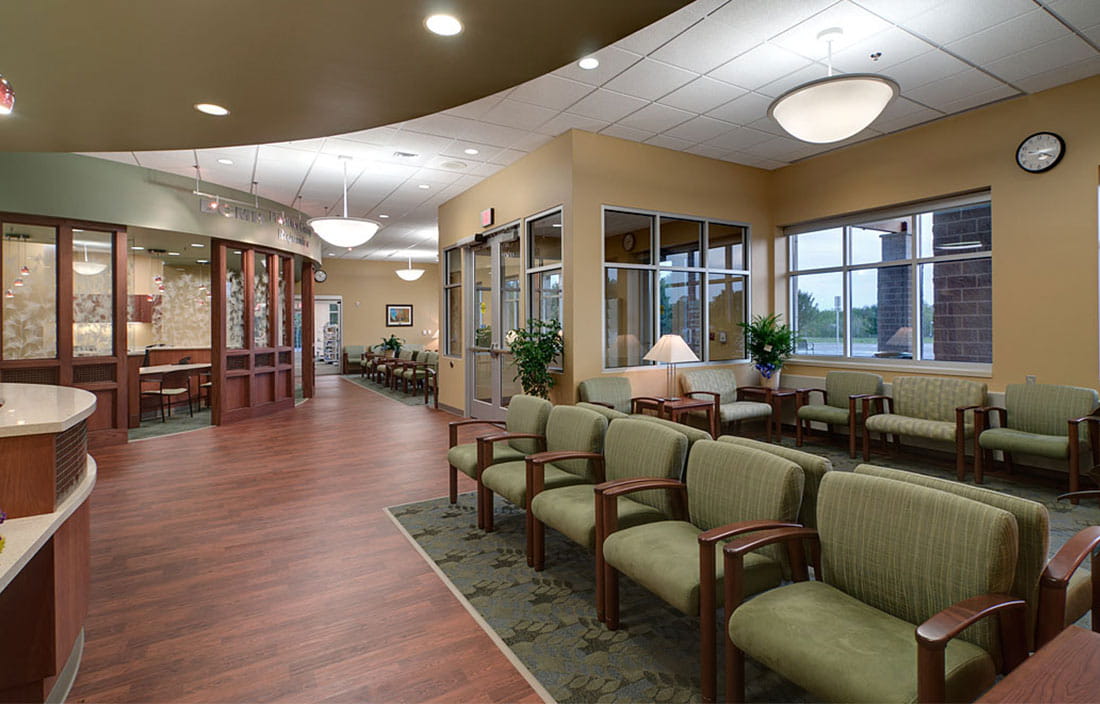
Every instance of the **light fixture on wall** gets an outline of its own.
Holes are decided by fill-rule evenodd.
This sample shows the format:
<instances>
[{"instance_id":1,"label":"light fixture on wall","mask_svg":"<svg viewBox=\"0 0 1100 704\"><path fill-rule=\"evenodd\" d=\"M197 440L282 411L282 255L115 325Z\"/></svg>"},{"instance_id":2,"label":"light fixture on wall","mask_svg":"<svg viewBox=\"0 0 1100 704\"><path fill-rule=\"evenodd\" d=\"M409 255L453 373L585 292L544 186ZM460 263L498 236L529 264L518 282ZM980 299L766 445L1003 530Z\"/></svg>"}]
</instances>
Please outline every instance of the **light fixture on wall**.
<instances>
[{"instance_id":1,"label":"light fixture on wall","mask_svg":"<svg viewBox=\"0 0 1100 704\"><path fill-rule=\"evenodd\" d=\"M83 243L83 261L78 260L74 260L72 265L75 272L80 275L89 276L98 275L108 268L106 263L89 261L88 256L87 243Z\"/></svg>"},{"instance_id":2,"label":"light fixture on wall","mask_svg":"<svg viewBox=\"0 0 1100 704\"><path fill-rule=\"evenodd\" d=\"M424 274L425 270L423 269L413 269L411 265L411 256L408 257L408 269L399 269L395 271L396 275L405 281L411 282L419 279Z\"/></svg>"},{"instance_id":3,"label":"light fixture on wall","mask_svg":"<svg viewBox=\"0 0 1100 704\"><path fill-rule=\"evenodd\" d=\"M680 335L672 334L665 334L658 341L646 354L643 358L648 361L663 362L667 365L667 398L674 398L676 394L675 384L676 378L675 368L677 363L700 361L698 357L687 344Z\"/></svg>"},{"instance_id":4,"label":"light fixture on wall","mask_svg":"<svg viewBox=\"0 0 1100 704\"><path fill-rule=\"evenodd\" d=\"M343 164L343 217L323 217L310 219L308 223L323 240L335 246L342 247L355 247L363 244L370 240L381 227L378 223L365 219L348 217L347 174L347 162L351 157L341 156Z\"/></svg>"},{"instance_id":5,"label":"light fixture on wall","mask_svg":"<svg viewBox=\"0 0 1100 704\"><path fill-rule=\"evenodd\" d=\"M13 112L15 101L15 93L13 87L8 79L0 75L0 115L8 115Z\"/></svg>"},{"instance_id":6,"label":"light fixture on wall","mask_svg":"<svg viewBox=\"0 0 1100 704\"><path fill-rule=\"evenodd\" d=\"M828 44L828 77L806 83L783 94L770 105L768 112L789 134L802 141L813 143L830 143L840 141L859 133L875 120L899 91L897 83L880 75L855 73L834 76L832 66L832 42L844 34L842 29L834 27L818 33L818 38Z\"/></svg>"}]
</instances>

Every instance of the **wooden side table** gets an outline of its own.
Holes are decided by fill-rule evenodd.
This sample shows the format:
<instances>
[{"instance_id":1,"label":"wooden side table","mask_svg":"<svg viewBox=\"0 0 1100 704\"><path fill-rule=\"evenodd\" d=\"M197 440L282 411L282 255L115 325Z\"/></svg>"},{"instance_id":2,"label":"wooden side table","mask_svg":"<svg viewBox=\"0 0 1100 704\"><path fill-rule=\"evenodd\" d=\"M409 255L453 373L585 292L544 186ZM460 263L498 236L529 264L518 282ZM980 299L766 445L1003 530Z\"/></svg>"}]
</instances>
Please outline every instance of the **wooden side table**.
<instances>
[{"instance_id":1,"label":"wooden side table","mask_svg":"<svg viewBox=\"0 0 1100 704\"><path fill-rule=\"evenodd\" d=\"M771 405L773 409L772 416L775 431L778 436L778 441L782 442L783 437L782 412L782 404L785 399L797 399L798 389L790 388L784 388L772 389L768 387L756 386L738 387L738 400L744 400L744 395L763 397L763 402Z\"/></svg>"},{"instance_id":2,"label":"wooden side table","mask_svg":"<svg viewBox=\"0 0 1100 704\"><path fill-rule=\"evenodd\" d=\"M674 422L680 422L684 414L694 410L703 410L707 417L712 439L717 438L719 416L714 400L704 399L682 398L684 399L667 400L661 406L661 414L666 416L670 420Z\"/></svg>"},{"instance_id":3,"label":"wooden side table","mask_svg":"<svg viewBox=\"0 0 1100 704\"><path fill-rule=\"evenodd\" d=\"M1100 691L1100 634L1071 625L1030 657L976 701L983 703L1010 703L1020 702L1073 704L1080 702L1097 702Z\"/></svg>"}]
</instances>

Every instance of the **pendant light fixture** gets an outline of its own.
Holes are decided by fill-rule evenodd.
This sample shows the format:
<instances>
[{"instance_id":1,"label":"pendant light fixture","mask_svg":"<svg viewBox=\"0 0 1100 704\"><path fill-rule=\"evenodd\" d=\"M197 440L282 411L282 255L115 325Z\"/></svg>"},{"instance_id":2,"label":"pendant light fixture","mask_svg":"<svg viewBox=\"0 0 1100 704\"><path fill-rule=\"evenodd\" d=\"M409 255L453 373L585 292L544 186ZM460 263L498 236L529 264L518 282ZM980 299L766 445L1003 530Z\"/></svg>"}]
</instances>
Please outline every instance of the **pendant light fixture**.
<instances>
[{"instance_id":1,"label":"pendant light fixture","mask_svg":"<svg viewBox=\"0 0 1100 704\"><path fill-rule=\"evenodd\" d=\"M423 269L413 269L411 265L411 256L408 257L408 269L399 269L395 271L396 275L405 281L411 282L419 279L424 274L425 270Z\"/></svg>"},{"instance_id":2,"label":"pendant light fixture","mask_svg":"<svg viewBox=\"0 0 1100 704\"><path fill-rule=\"evenodd\" d=\"M88 258L87 243L83 243L83 261L73 261L73 269L78 274L86 276L92 276L100 274L107 268L107 264L99 262L91 262Z\"/></svg>"},{"instance_id":3,"label":"pendant light fixture","mask_svg":"<svg viewBox=\"0 0 1100 704\"><path fill-rule=\"evenodd\" d=\"M312 219L307 222L323 240L335 246L342 247L355 247L363 244L370 240L380 228L380 224L365 219L348 217L347 174L347 162L351 158L346 156L340 156L343 163L343 217L321 217Z\"/></svg>"},{"instance_id":4,"label":"pendant light fixture","mask_svg":"<svg viewBox=\"0 0 1100 704\"><path fill-rule=\"evenodd\" d=\"M880 75L856 73L834 76L832 66L832 42L844 34L842 29L834 27L818 33L818 39L826 42L828 49L828 76L799 86L783 94L772 103L767 114L776 120L784 130L799 140L812 143L830 143L840 141L859 133L875 120L899 91L897 83Z\"/></svg>"}]
</instances>

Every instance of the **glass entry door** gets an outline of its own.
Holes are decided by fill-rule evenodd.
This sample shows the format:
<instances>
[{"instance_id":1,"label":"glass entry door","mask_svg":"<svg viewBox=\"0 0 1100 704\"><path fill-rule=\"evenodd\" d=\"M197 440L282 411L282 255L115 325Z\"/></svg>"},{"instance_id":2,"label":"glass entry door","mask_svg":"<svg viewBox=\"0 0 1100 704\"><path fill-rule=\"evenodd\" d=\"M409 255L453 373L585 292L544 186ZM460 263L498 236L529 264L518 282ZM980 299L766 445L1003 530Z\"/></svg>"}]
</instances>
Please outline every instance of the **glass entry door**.
<instances>
[{"instance_id":1,"label":"glass entry door","mask_svg":"<svg viewBox=\"0 0 1100 704\"><path fill-rule=\"evenodd\" d=\"M472 418L503 419L512 396L523 392L515 378L514 362L508 349L507 332L522 325L521 287L522 269L518 224L493 234L469 249L473 283L471 287L470 310L467 339L473 341L467 352L467 411Z\"/></svg>"}]
</instances>

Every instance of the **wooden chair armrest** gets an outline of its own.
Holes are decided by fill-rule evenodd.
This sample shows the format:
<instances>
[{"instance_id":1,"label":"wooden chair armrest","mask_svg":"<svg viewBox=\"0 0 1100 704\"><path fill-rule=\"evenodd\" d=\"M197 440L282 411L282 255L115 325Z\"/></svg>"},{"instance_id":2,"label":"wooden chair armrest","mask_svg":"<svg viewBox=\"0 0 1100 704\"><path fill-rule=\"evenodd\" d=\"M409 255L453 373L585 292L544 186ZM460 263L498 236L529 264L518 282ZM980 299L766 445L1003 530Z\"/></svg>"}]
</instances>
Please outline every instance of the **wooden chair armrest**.
<instances>
[{"instance_id":1,"label":"wooden chair armrest","mask_svg":"<svg viewBox=\"0 0 1100 704\"><path fill-rule=\"evenodd\" d=\"M970 626L991 615L998 615L1001 622L1001 647L1005 673L1010 672L1028 656L1025 624L1026 602L1009 594L987 594L969 598L948 607L933 616L917 627L915 634L918 645L918 687L917 698L919 702L944 702L946 697L944 657L944 651L949 641Z\"/></svg>"},{"instance_id":2,"label":"wooden chair armrest","mask_svg":"<svg viewBox=\"0 0 1100 704\"><path fill-rule=\"evenodd\" d=\"M1074 492L1070 492L1057 496L1057 500L1060 500L1076 498L1091 498L1100 497L1100 489L1094 489L1092 490L1083 490Z\"/></svg>"},{"instance_id":3,"label":"wooden chair armrest","mask_svg":"<svg viewBox=\"0 0 1100 704\"><path fill-rule=\"evenodd\" d=\"M488 425L502 429L506 426L500 421L495 421L476 419L465 419L461 420L448 422L449 436L449 447L452 448L458 444L458 431L462 427L480 424Z\"/></svg>"},{"instance_id":4,"label":"wooden chair armrest","mask_svg":"<svg viewBox=\"0 0 1100 704\"><path fill-rule=\"evenodd\" d=\"M802 524L770 520L752 520L737 522L714 528L699 534L698 539L699 544L712 544L725 539L746 533L762 530L784 528L801 528Z\"/></svg>"},{"instance_id":5,"label":"wooden chair armrest","mask_svg":"<svg viewBox=\"0 0 1100 704\"><path fill-rule=\"evenodd\" d=\"M1091 415L1068 420L1068 424L1077 425L1083 422L1087 422L1091 424L1096 423L1100 423L1100 417Z\"/></svg>"},{"instance_id":6,"label":"wooden chair armrest","mask_svg":"<svg viewBox=\"0 0 1100 704\"><path fill-rule=\"evenodd\" d=\"M748 386L737 388L737 400L742 400L743 395L756 396L764 396L764 403L771 403L772 389L766 387Z\"/></svg>"},{"instance_id":7,"label":"wooden chair armrest","mask_svg":"<svg viewBox=\"0 0 1100 704\"><path fill-rule=\"evenodd\" d=\"M597 516L597 523L603 526L597 525L597 538L600 543L609 535L617 530L618 496L644 490L668 490L672 495L672 514L675 519L684 520L687 514L687 485L678 480L663 478L632 478L598 484L595 488L595 505Z\"/></svg>"},{"instance_id":8,"label":"wooden chair armrest","mask_svg":"<svg viewBox=\"0 0 1100 704\"><path fill-rule=\"evenodd\" d=\"M1100 526L1090 526L1083 529L1073 536L1064 544L1047 564L1040 578L1040 587L1066 587L1073 574L1080 565L1100 544ZM1095 490L1091 492L1074 492L1077 493L1100 493Z\"/></svg>"},{"instance_id":9,"label":"wooden chair armrest","mask_svg":"<svg viewBox=\"0 0 1100 704\"><path fill-rule=\"evenodd\" d=\"M708 395L712 397L716 405L720 405L721 401L721 394L717 392L703 391L693 391L684 393L684 397L692 397L696 395Z\"/></svg>"},{"instance_id":10,"label":"wooden chair armrest","mask_svg":"<svg viewBox=\"0 0 1100 704\"><path fill-rule=\"evenodd\" d=\"M965 416L967 411L972 411L976 414L978 409L983 408L978 405L969 405L967 406L960 406L955 409L957 431L962 429L965 424ZM975 424L978 418L975 415Z\"/></svg>"},{"instance_id":11,"label":"wooden chair armrest","mask_svg":"<svg viewBox=\"0 0 1100 704\"><path fill-rule=\"evenodd\" d=\"M479 436L475 441L480 445L493 443L505 440L516 439L532 439L539 440L545 443L545 435L536 433L526 433L505 432Z\"/></svg>"},{"instance_id":12,"label":"wooden chair armrest","mask_svg":"<svg viewBox=\"0 0 1100 704\"><path fill-rule=\"evenodd\" d=\"M1092 581L1092 619L1100 619L1100 585L1095 576L1100 574L1100 556L1094 552L1100 543L1100 526L1088 526L1070 538L1047 564L1041 576L1036 623L1036 648L1041 647L1060 633L1066 626L1066 607L1068 587L1071 578L1086 557L1091 557ZM1098 491L1073 493L1098 495Z\"/></svg>"},{"instance_id":13,"label":"wooden chair armrest","mask_svg":"<svg viewBox=\"0 0 1100 704\"><path fill-rule=\"evenodd\" d=\"M810 395L815 392L818 392L822 395L823 403L827 404L827 392L825 389L817 388L800 388L796 390L796 406L799 407L808 404Z\"/></svg>"},{"instance_id":14,"label":"wooden chair armrest","mask_svg":"<svg viewBox=\"0 0 1100 704\"><path fill-rule=\"evenodd\" d=\"M604 458L603 454L577 451L567 451L560 451L542 452L527 456L527 461L536 464L543 464L551 462L573 459L583 459L603 462Z\"/></svg>"},{"instance_id":15,"label":"wooden chair armrest","mask_svg":"<svg viewBox=\"0 0 1100 704\"><path fill-rule=\"evenodd\" d=\"M862 415L864 420L869 417L872 405L877 403L880 412L884 412L893 413L893 399L885 395L871 394L862 396L861 400L862 408Z\"/></svg>"},{"instance_id":16,"label":"wooden chair armrest","mask_svg":"<svg viewBox=\"0 0 1100 704\"><path fill-rule=\"evenodd\" d=\"M803 548L805 541L810 541L816 578L821 576L819 560L820 546L817 530L801 527L786 527L766 530L739 538L729 543L723 548L724 566L724 597L726 645L730 647L728 636L729 619L744 600L744 555L766 546L781 542L786 542L792 568L792 576L795 581L804 581L809 578Z\"/></svg>"},{"instance_id":17,"label":"wooden chair armrest","mask_svg":"<svg viewBox=\"0 0 1100 704\"><path fill-rule=\"evenodd\" d=\"M602 481L604 476L604 458L603 454L577 451L553 451L527 455L525 463L525 470L528 506L530 506L530 501L544 489L544 483L545 475L543 471L535 471L549 462L577 459L589 460L594 462L597 481Z\"/></svg>"},{"instance_id":18,"label":"wooden chair armrest","mask_svg":"<svg viewBox=\"0 0 1100 704\"><path fill-rule=\"evenodd\" d=\"M595 488L596 493L604 496L615 497L638 491L652 489L665 489L686 492L686 485L678 480L662 478L630 478L598 484Z\"/></svg>"},{"instance_id":19,"label":"wooden chair armrest","mask_svg":"<svg viewBox=\"0 0 1100 704\"><path fill-rule=\"evenodd\" d=\"M742 557L746 554L775 543L806 540L819 541L818 534L815 529L800 526L791 528L781 528L767 531L758 535L744 537L726 545L723 550L727 558L731 556Z\"/></svg>"}]
</instances>

